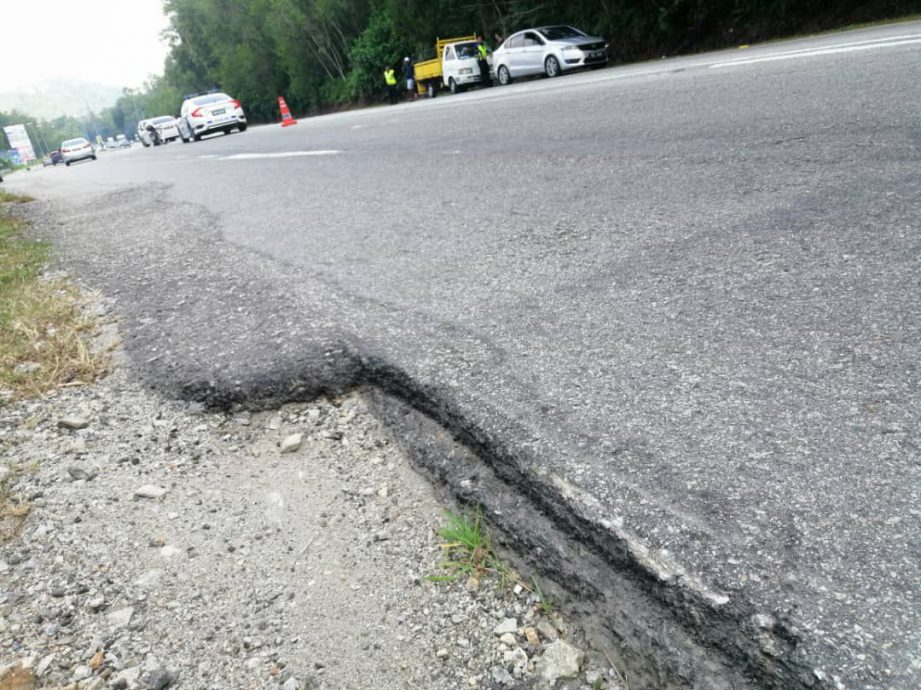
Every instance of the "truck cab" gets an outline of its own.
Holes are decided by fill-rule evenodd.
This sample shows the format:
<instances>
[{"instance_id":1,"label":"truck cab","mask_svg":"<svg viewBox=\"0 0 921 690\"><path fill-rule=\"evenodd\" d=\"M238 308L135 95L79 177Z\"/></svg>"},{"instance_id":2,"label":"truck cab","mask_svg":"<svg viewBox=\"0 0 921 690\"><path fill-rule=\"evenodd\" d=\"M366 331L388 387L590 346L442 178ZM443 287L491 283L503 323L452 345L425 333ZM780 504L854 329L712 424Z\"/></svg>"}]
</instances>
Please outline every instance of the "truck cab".
<instances>
[{"instance_id":1,"label":"truck cab","mask_svg":"<svg viewBox=\"0 0 921 690\"><path fill-rule=\"evenodd\" d=\"M448 87L452 93L456 93L470 86L481 84L483 80L479 65L478 41L462 41L448 44L444 46L442 57L442 76L444 86ZM491 66L491 54L486 57Z\"/></svg>"},{"instance_id":2,"label":"truck cab","mask_svg":"<svg viewBox=\"0 0 921 690\"><path fill-rule=\"evenodd\" d=\"M482 83L478 59L478 41L475 35L446 39L436 39L435 58L414 63L414 71L418 92L433 97L437 94L439 89L444 86L449 88L454 94L470 86ZM492 58L491 53L486 57L492 71Z\"/></svg>"}]
</instances>

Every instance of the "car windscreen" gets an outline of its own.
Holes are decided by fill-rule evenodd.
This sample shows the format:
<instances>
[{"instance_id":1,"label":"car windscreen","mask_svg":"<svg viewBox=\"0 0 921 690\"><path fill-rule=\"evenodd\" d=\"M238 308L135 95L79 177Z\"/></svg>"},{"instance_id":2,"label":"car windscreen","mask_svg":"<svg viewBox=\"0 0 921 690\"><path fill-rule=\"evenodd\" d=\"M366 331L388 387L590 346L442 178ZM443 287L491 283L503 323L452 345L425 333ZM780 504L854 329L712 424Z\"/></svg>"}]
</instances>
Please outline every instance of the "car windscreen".
<instances>
[{"instance_id":1,"label":"car windscreen","mask_svg":"<svg viewBox=\"0 0 921 690\"><path fill-rule=\"evenodd\" d=\"M229 101L230 97L225 94L212 94L195 98L191 101L197 106L221 102Z\"/></svg>"},{"instance_id":2,"label":"car windscreen","mask_svg":"<svg viewBox=\"0 0 921 690\"><path fill-rule=\"evenodd\" d=\"M86 139L81 138L79 139L75 139L64 141L62 144L62 148L69 148L83 145L87 143Z\"/></svg>"},{"instance_id":3,"label":"car windscreen","mask_svg":"<svg viewBox=\"0 0 921 690\"><path fill-rule=\"evenodd\" d=\"M466 59L478 57L477 43L470 42L472 43L457 44L455 48L458 59Z\"/></svg>"},{"instance_id":4,"label":"car windscreen","mask_svg":"<svg viewBox=\"0 0 921 690\"><path fill-rule=\"evenodd\" d=\"M549 40L559 40L568 38L581 37L585 36L585 34L569 26L552 26L539 29L539 32L545 36Z\"/></svg>"},{"instance_id":5,"label":"car windscreen","mask_svg":"<svg viewBox=\"0 0 921 690\"><path fill-rule=\"evenodd\" d=\"M174 122L174 118L169 116L161 116L163 117L156 118L151 121L154 124L158 125L163 124L170 123Z\"/></svg>"}]
</instances>

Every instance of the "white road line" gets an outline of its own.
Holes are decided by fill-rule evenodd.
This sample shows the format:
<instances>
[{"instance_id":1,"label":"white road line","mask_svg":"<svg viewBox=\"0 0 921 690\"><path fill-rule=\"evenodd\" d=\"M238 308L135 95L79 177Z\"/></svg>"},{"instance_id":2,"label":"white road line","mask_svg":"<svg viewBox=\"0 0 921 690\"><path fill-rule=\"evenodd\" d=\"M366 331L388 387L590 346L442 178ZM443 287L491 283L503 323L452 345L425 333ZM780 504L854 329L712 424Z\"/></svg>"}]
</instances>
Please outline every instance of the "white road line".
<instances>
[{"instance_id":1,"label":"white road line","mask_svg":"<svg viewBox=\"0 0 921 690\"><path fill-rule=\"evenodd\" d=\"M342 152L338 150L313 150L311 151L295 151L262 153L243 153L217 157L217 160L240 160L269 159L314 156L322 156L335 155Z\"/></svg>"},{"instance_id":2,"label":"white road line","mask_svg":"<svg viewBox=\"0 0 921 690\"><path fill-rule=\"evenodd\" d=\"M758 63L828 55L888 48L921 43L921 35L917 35L894 37L887 39L878 39L874 41L866 41L814 49L807 49L757 57L737 59L709 64L710 69L740 66Z\"/></svg>"}]
</instances>

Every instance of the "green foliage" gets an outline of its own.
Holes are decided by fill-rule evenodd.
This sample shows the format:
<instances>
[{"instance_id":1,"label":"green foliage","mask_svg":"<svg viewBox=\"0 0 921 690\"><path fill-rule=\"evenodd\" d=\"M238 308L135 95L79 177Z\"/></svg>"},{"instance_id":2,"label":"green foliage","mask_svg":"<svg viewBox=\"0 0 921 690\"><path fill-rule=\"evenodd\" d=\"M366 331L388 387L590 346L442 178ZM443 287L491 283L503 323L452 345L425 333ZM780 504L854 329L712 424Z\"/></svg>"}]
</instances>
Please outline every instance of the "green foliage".
<instances>
[{"instance_id":1,"label":"green foliage","mask_svg":"<svg viewBox=\"0 0 921 690\"><path fill-rule=\"evenodd\" d=\"M162 0L170 25L165 35L170 48L162 74L137 91L126 90L113 108L81 118L52 123L35 122L51 149L70 136L113 136L120 131L133 136L138 119L176 113L185 94L219 88L241 100L252 122L277 120L276 98L283 94L295 113L322 110L325 106L382 99L385 93L382 71L408 54L418 60L433 57L436 38L480 33L495 48L495 34L505 35L529 26L564 22L607 38L614 61L648 58L748 43L798 32L814 31L917 12L920 0L706 0L414 0Z\"/></svg>"},{"instance_id":2,"label":"green foliage","mask_svg":"<svg viewBox=\"0 0 921 690\"><path fill-rule=\"evenodd\" d=\"M353 43L349 52L349 57L352 67L350 73L350 98L365 100L383 97L385 92L383 73L388 66L398 69L401 58L400 44L395 34L392 17L386 8L378 8L371 16L368 26L365 30Z\"/></svg>"},{"instance_id":3,"label":"green foliage","mask_svg":"<svg viewBox=\"0 0 921 690\"><path fill-rule=\"evenodd\" d=\"M483 523L482 511L479 507L472 511L460 513L445 512L446 524L439 532L439 536L446 541L442 546L447 558L441 565L452 575L429 578L435 581L447 581L455 579L459 576L472 577L481 577L486 573L496 574L504 580L510 575L509 568L501 560L493 548L490 536Z\"/></svg>"}]
</instances>

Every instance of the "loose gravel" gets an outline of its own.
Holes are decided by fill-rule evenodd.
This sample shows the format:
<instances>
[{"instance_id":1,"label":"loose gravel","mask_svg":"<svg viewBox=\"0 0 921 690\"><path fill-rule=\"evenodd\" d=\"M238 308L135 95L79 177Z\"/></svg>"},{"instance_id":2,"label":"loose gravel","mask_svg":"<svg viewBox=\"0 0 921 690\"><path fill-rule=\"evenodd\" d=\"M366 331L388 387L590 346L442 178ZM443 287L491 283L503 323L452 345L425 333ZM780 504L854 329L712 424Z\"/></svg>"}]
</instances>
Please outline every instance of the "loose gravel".
<instances>
[{"instance_id":1,"label":"loose gravel","mask_svg":"<svg viewBox=\"0 0 921 690\"><path fill-rule=\"evenodd\" d=\"M0 472L11 499L31 506L23 524L3 522L7 543L0 547L0 687L104 689L327 688L619 688L615 671L593 654L577 629L558 614L545 614L528 588L488 578L437 583L428 578L442 576L444 510L458 510L419 475L358 394L291 405L275 411L209 413L197 406L160 398L135 380L118 350L111 374L91 387L64 389L44 399L0 407Z\"/></svg>"}]
</instances>

